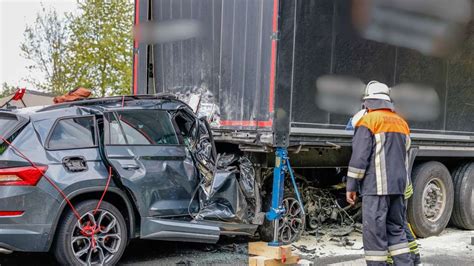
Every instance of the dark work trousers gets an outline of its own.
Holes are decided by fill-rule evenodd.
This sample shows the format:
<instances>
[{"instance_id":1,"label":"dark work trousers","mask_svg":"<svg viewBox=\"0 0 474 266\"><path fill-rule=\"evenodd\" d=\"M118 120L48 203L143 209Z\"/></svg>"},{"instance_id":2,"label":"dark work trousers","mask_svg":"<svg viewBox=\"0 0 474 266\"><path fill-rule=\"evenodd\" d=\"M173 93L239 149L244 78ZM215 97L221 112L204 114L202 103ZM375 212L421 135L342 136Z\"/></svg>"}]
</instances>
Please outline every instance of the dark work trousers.
<instances>
[{"instance_id":1,"label":"dark work trousers","mask_svg":"<svg viewBox=\"0 0 474 266\"><path fill-rule=\"evenodd\" d=\"M368 265L387 265L387 255L390 254L395 265L413 265L405 231L406 215L405 203L403 195L395 195L377 196L367 195L363 197L362 204L363 226L363 242L365 253L365 258Z\"/></svg>"},{"instance_id":2,"label":"dark work trousers","mask_svg":"<svg viewBox=\"0 0 474 266\"><path fill-rule=\"evenodd\" d=\"M414 265L418 265L421 264L421 258L419 250L418 245L412 232L407 221L405 223L405 231L407 238L408 243L412 259L414 263ZM405 205L407 206L407 201L405 201Z\"/></svg>"}]
</instances>

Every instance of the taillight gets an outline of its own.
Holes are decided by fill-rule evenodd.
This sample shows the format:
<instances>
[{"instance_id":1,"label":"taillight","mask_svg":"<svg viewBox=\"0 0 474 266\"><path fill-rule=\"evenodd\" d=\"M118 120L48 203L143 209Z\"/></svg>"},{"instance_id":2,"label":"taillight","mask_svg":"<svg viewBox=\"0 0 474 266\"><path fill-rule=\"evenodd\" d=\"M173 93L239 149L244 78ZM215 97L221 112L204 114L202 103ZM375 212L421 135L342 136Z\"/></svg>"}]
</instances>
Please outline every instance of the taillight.
<instances>
[{"instance_id":1,"label":"taillight","mask_svg":"<svg viewBox=\"0 0 474 266\"><path fill-rule=\"evenodd\" d=\"M24 167L6 168L0 169L0 186L35 186L39 181L47 169L47 166L39 166L37 168L30 166L26 166L28 167Z\"/></svg>"},{"instance_id":2,"label":"taillight","mask_svg":"<svg viewBox=\"0 0 474 266\"><path fill-rule=\"evenodd\" d=\"M0 211L0 215L1 217L14 216L20 216L25 212L23 211Z\"/></svg>"}]
</instances>

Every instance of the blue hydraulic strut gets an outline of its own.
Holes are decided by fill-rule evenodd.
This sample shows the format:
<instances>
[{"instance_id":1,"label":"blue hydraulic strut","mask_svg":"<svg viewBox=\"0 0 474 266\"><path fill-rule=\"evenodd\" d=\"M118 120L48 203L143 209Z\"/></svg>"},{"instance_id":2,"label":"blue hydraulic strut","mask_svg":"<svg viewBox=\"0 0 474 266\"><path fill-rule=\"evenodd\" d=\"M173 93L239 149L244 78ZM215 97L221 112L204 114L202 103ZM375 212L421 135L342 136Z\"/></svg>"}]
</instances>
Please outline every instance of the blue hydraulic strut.
<instances>
[{"instance_id":1,"label":"blue hydraulic strut","mask_svg":"<svg viewBox=\"0 0 474 266\"><path fill-rule=\"evenodd\" d=\"M275 154L276 156L275 161L275 165L273 177L272 200L270 210L266 213L266 217L269 221L273 221L274 225L273 240L272 242L268 243L268 245L273 246L280 246L281 244L278 239L278 234L279 220L286 211L282 204L284 193L284 180L287 173L289 173L297 199L301 207L302 215L305 215L304 210L304 206L299 193L296 183L292 168L291 168L290 164L287 150L285 148L277 147Z\"/></svg>"}]
</instances>

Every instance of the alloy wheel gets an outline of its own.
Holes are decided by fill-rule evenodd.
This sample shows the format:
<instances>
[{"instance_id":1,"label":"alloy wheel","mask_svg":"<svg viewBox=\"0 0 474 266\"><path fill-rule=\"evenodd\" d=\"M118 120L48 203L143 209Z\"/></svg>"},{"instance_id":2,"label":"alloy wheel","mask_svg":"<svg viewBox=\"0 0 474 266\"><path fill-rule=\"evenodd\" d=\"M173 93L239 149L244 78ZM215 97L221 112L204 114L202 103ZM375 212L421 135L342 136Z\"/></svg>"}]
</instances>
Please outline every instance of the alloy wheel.
<instances>
[{"instance_id":1,"label":"alloy wheel","mask_svg":"<svg viewBox=\"0 0 474 266\"><path fill-rule=\"evenodd\" d=\"M293 242L298 239L303 230L304 230L305 218L302 211L302 207L298 201L294 198L285 198L283 201L283 205L285 209L285 212L279 221L279 236L280 240L284 243L289 243Z\"/></svg>"},{"instance_id":2,"label":"alloy wheel","mask_svg":"<svg viewBox=\"0 0 474 266\"><path fill-rule=\"evenodd\" d=\"M122 233L117 218L110 212L100 209L96 211L92 210L84 214L79 221L75 224L71 237L71 247L74 255L78 261L83 265L104 265L112 259L119 250L121 243L121 237Z\"/></svg>"}]
</instances>

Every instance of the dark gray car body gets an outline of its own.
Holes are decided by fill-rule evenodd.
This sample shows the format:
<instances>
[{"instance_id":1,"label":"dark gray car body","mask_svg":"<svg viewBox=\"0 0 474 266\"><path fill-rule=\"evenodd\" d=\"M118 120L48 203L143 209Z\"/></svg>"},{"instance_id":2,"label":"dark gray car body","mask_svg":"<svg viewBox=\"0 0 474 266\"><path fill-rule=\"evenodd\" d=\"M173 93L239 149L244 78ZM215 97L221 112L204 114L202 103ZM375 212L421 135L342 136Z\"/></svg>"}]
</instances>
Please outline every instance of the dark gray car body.
<instances>
[{"instance_id":1,"label":"dark gray car body","mask_svg":"<svg viewBox=\"0 0 474 266\"><path fill-rule=\"evenodd\" d=\"M81 197L96 197L102 193L106 184L109 165L113 170L113 178L107 193L107 197L114 200L126 218L130 238L137 237L153 239L216 242L223 231L240 230L234 226L230 228L213 223L189 224L189 209L196 209L197 201L190 202L198 182L197 170L180 137L177 145L107 145L107 120L105 116L114 112L131 112L138 110L160 111L170 114L178 111L193 115L189 107L178 100L148 96L139 97L135 96L85 101L47 107L40 110L18 111L12 112L24 121L23 127L12 143L20 151L36 164L48 166L46 174L67 196L74 205ZM23 215L14 217L0 217L0 248L16 251L48 251L53 243L55 231L62 215L69 208L61 195L45 178L41 178L37 186L0 186L0 210L23 210ZM60 119L94 116L95 125L96 143L91 147L71 149L49 149L47 143L52 131ZM0 168L30 165L19 155L9 146L0 156ZM85 162L86 168L72 173L63 161L68 158L80 158Z\"/></svg>"}]
</instances>

